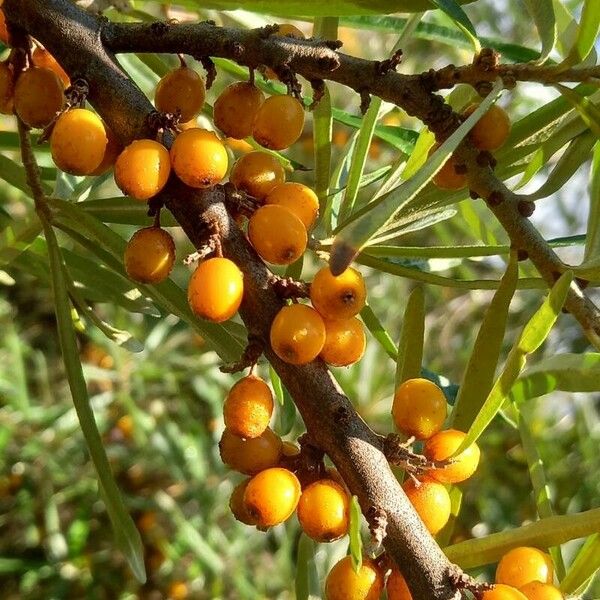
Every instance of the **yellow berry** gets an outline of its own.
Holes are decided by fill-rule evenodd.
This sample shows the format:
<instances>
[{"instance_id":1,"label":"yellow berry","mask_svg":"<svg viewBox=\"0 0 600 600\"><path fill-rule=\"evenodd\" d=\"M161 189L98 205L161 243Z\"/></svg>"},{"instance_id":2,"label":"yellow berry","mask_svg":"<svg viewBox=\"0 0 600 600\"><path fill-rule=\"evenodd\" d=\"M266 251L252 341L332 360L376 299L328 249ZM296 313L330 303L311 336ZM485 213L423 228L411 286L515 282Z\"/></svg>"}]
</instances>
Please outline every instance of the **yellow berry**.
<instances>
[{"instance_id":1,"label":"yellow berry","mask_svg":"<svg viewBox=\"0 0 600 600\"><path fill-rule=\"evenodd\" d=\"M159 283L168 277L172 269L175 259L175 244L170 234L161 228L152 226L138 230L131 238L126 247L124 257L125 268L129 277L137 282L154 284Z\"/></svg>"},{"instance_id":2,"label":"yellow berry","mask_svg":"<svg viewBox=\"0 0 600 600\"><path fill-rule=\"evenodd\" d=\"M412 596L407 584L402 574L397 568L393 568L388 578L386 585L388 600L412 600Z\"/></svg>"},{"instance_id":3,"label":"yellow berry","mask_svg":"<svg viewBox=\"0 0 600 600\"><path fill-rule=\"evenodd\" d=\"M249 513L256 521L256 525L262 528L275 526L287 520L295 510L301 493L301 486L296 476L289 470L278 467L263 470L252 478L248 484L244 493L244 503Z\"/></svg>"},{"instance_id":4,"label":"yellow berry","mask_svg":"<svg viewBox=\"0 0 600 600\"><path fill-rule=\"evenodd\" d=\"M447 408L446 399L441 389L433 383L425 379L415 378L403 382L395 392L392 410L392 414L396 427L408 436L414 436L418 439L427 439L441 430L447 415Z\"/></svg>"},{"instance_id":5,"label":"yellow berry","mask_svg":"<svg viewBox=\"0 0 600 600\"><path fill-rule=\"evenodd\" d=\"M235 519L247 525L256 525L256 519L249 513L244 501L244 494L247 486L250 481L250 477L237 485L234 489L230 497L229 506Z\"/></svg>"},{"instance_id":6,"label":"yellow berry","mask_svg":"<svg viewBox=\"0 0 600 600\"><path fill-rule=\"evenodd\" d=\"M188 589L186 583L182 582L174 582L169 586L168 595L168 600L186 600L188 597Z\"/></svg>"},{"instance_id":7,"label":"yellow berry","mask_svg":"<svg viewBox=\"0 0 600 600\"><path fill-rule=\"evenodd\" d=\"M238 190L243 191L253 197L260 200L264 199L271 190L277 185L285 182L285 172L279 160L274 156L268 153L259 151L254 151L244 155L235 163L230 174L230 181Z\"/></svg>"},{"instance_id":8,"label":"yellow berry","mask_svg":"<svg viewBox=\"0 0 600 600\"><path fill-rule=\"evenodd\" d=\"M547 583L543 583L538 581L533 581L521 587L519 591L529 600L563 600L563 596L560 590L554 586Z\"/></svg>"},{"instance_id":9,"label":"yellow berry","mask_svg":"<svg viewBox=\"0 0 600 600\"><path fill-rule=\"evenodd\" d=\"M112 130L104 123L105 132L107 138L107 142L102 160L98 166L91 174L92 175L98 176L103 174L114 167L116 160L123 149L119 141Z\"/></svg>"},{"instance_id":10,"label":"yellow berry","mask_svg":"<svg viewBox=\"0 0 600 600\"><path fill-rule=\"evenodd\" d=\"M465 174L456 172L456 162L452 154L432 179L433 182L438 188L451 191L455 191L464 188L467 184L467 179ZM430 155L439 148L439 144L436 143L430 150Z\"/></svg>"},{"instance_id":11,"label":"yellow berry","mask_svg":"<svg viewBox=\"0 0 600 600\"><path fill-rule=\"evenodd\" d=\"M248 475L252 475L277 465L280 459L282 451L282 440L268 427L261 435L255 438L244 439L236 436L228 430L224 430L219 444L219 448L222 461L232 469Z\"/></svg>"},{"instance_id":12,"label":"yellow berry","mask_svg":"<svg viewBox=\"0 0 600 600\"><path fill-rule=\"evenodd\" d=\"M76 175L88 175L94 172L100 165L104 157L108 141L105 127L101 119L92 111L81 108L76 108L64 112L57 120L52 132L50 145L53 161L62 171Z\"/></svg>"},{"instance_id":13,"label":"yellow berry","mask_svg":"<svg viewBox=\"0 0 600 600\"><path fill-rule=\"evenodd\" d=\"M191 68L182 66L167 73L158 83L155 95L155 105L158 111L175 114L179 110L182 122L186 122L198 115L201 110L205 100L206 90L204 82L198 73Z\"/></svg>"},{"instance_id":14,"label":"yellow berry","mask_svg":"<svg viewBox=\"0 0 600 600\"><path fill-rule=\"evenodd\" d=\"M311 228L317 219L319 208L319 203L317 195L308 187L302 184L294 182L287 182L278 185L271 190L265 199L265 203L283 206L295 214L303 223L307 231Z\"/></svg>"},{"instance_id":15,"label":"yellow berry","mask_svg":"<svg viewBox=\"0 0 600 600\"><path fill-rule=\"evenodd\" d=\"M326 332L323 320L315 310L308 306L300 304L293 304L284 307L279 311L272 323L270 333L270 342L275 353L285 362L297 365L305 364L315 359L321 351L325 342Z\"/></svg>"},{"instance_id":16,"label":"yellow berry","mask_svg":"<svg viewBox=\"0 0 600 600\"><path fill-rule=\"evenodd\" d=\"M248 222L248 238L257 252L265 261L279 265L285 265L293 263L305 252L308 238L306 229L301 221L291 211L284 207L276 205L265 205L256 210Z\"/></svg>"},{"instance_id":17,"label":"yellow berry","mask_svg":"<svg viewBox=\"0 0 600 600\"><path fill-rule=\"evenodd\" d=\"M272 150L282 150L291 146L300 138L304 125L304 107L296 98L286 95L268 97L257 112L253 130L253 137L259 144Z\"/></svg>"},{"instance_id":18,"label":"yellow berry","mask_svg":"<svg viewBox=\"0 0 600 600\"><path fill-rule=\"evenodd\" d=\"M377 565L369 559L363 558L362 565L358 572L354 570L350 556L346 556L333 566L327 577L325 587L326 600L378 600L383 590L383 577Z\"/></svg>"},{"instance_id":19,"label":"yellow berry","mask_svg":"<svg viewBox=\"0 0 600 600\"><path fill-rule=\"evenodd\" d=\"M228 156L224 145L213 132L198 128L193 128L184 131L178 135L173 144L170 151L171 160L174 171L181 180L190 187L199 188L211 187L219 183L225 176L228 166Z\"/></svg>"},{"instance_id":20,"label":"yellow berry","mask_svg":"<svg viewBox=\"0 0 600 600\"><path fill-rule=\"evenodd\" d=\"M346 491L336 482L330 479L322 479L311 484L303 490L298 506L298 519L305 534L319 542L332 542L347 534L349 521L349 500Z\"/></svg>"},{"instance_id":21,"label":"yellow berry","mask_svg":"<svg viewBox=\"0 0 600 600\"><path fill-rule=\"evenodd\" d=\"M366 304L366 287L361 274L356 270L350 267L338 276L334 276L327 266L317 272L311 285L310 294L311 301L316 310L325 318L333 320L349 319L359 313Z\"/></svg>"},{"instance_id":22,"label":"yellow berry","mask_svg":"<svg viewBox=\"0 0 600 600\"><path fill-rule=\"evenodd\" d=\"M44 128L54 119L56 115L64 106L64 87L58 76L49 68L34 67L23 72L18 78L15 86L14 99L14 107L17 114L28 126L35 128Z\"/></svg>"},{"instance_id":23,"label":"yellow berry","mask_svg":"<svg viewBox=\"0 0 600 600\"><path fill-rule=\"evenodd\" d=\"M481 150L492 151L499 149L505 142L509 135L511 127L511 122L507 113L500 106L492 105L473 127L469 133L469 137L475 147ZM478 104L473 104L466 108L463 114L466 118L470 115L478 108Z\"/></svg>"},{"instance_id":24,"label":"yellow berry","mask_svg":"<svg viewBox=\"0 0 600 600\"><path fill-rule=\"evenodd\" d=\"M506 585L499 584L494 586L494 589L486 591L482 594L482 600L528 600L520 591L513 587Z\"/></svg>"},{"instance_id":25,"label":"yellow berry","mask_svg":"<svg viewBox=\"0 0 600 600\"><path fill-rule=\"evenodd\" d=\"M70 86L70 79L68 75L51 54L45 49L37 46L32 55L33 64L38 67L44 67L53 71L59 78L65 87Z\"/></svg>"},{"instance_id":26,"label":"yellow berry","mask_svg":"<svg viewBox=\"0 0 600 600\"><path fill-rule=\"evenodd\" d=\"M225 401L223 409L225 426L235 435L245 438L253 438L262 434L268 426L273 410L273 396L268 386L261 378L251 375L238 381L231 389Z\"/></svg>"},{"instance_id":27,"label":"yellow berry","mask_svg":"<svg viewBox=\"0 0 600 600\"><path fill-rule=\"evenodd\" d=\"M231 318L237 311L242 301L244 288L243 275L237 265L227 258L217 257L203 261L199 264L190 279L188 286L188 301L193 313L204 319L214 322L222 322Z\"/></svg>"},{"instance_id":28,"label":"yellow berry","mask_svg":"<svg viewBox=\"0 0 600 600\"><path fill-rule=\"evenodd\" d=\"M550 584L553 582L554 572L552 562L550 555L536 548L530 547L516 547L506 553L499 562L496 572L496 582L519 588L520 588L531 582L536 581Z\"/></svg>"},{"instance_id":29,"label":"yellow berry","mask_svg":"<svg viewBox=\"0 0 600 600\"><path fill-rule=\"evenodd\" d=\"M168 151L162 144L150 139L142 139L131 142L119 155L115 163L114 172L115 182L123 193L137 200L146 200L158 194L166 184L170 174L171 165Z\"/></svg>"},{"instance_id":30,"label":"yellow berry","mask_svg":"<svg viewBox=\"0 0 600 600\"><path fill-rule=\"evenodd\" d=\"M324 346L320 354L321 358L327 363L334 366L347 366L356 362L361 359L364 353L366 345L366 339L363 324L355 317L343 320L336 320L324 319L326 331L326 338Z\"/></svg>"},{"instance_id":31,"label":"yellow berry","mask_svg":"<svg viewBox=\"0 0 600 600\"><path fill-rule=\"evenodd\" d=\"M439 532L447 523L449 519L451 511L451 502L449 494L444 485L432 479L427 478L422 481L416 482L412 479L406 480L402 486L408 498L428 530L433 535Z\"/></svg>"},{"instance_id":32,"label":"yellow berry","mask_svg":"<svg viewBox=\"0 0 600 600\"><path fill-rule=\"evenodd\" d=\"M474 443L457 456L453 458L453 462L445 467L428 471L429 476L443 483L458 483L464 481L472 476L476 470L480 459L480 452L478 444ZM434 461L442 461L451 457L466 437L465 433L453 429L449 429L437 433L427 440L424 445L423 452L428 459Z\"/></svg>"},{"instance_id":33,"label":"yellow berry","mask_svg":"<svg viewBox=\"0 0 600 600\"><path fill-rule=\"evenodd\" d=\"M216 126L227 136L239 140L251 135L258 110L264 101L264 96L260 90L250 83L244 82L238 82L230 85L223 91L214 103L213 112L213 119Z\"/></svg>"},{"instance_id":34,"label":"yellow berry","mask_svg":"<svg viewBox=\"0 0 600 600\"><path fill-rule=\"evenodd\" d=\"M13 71L9 62L5 61L0 63L0 113L5 114L12 114L14 107L14 92Z\"/></svg>"}]
</instances>

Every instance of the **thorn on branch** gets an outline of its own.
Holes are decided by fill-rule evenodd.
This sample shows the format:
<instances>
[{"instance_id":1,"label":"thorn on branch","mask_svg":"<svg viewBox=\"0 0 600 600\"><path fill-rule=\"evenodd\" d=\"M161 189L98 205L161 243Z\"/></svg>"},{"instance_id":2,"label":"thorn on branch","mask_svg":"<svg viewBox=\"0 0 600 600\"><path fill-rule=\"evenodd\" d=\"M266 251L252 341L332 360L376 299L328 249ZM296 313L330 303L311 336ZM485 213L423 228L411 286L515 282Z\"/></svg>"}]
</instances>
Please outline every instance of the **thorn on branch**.
<instances>
[{"instance_id":1,"label":"thorn on branch","mask_svg":"<svg viewBox=\"0 0 600 600\"><path fill-rule=\"evenodd\" d=\"M478 600L482 598L484 592L494 589L494 585L486 582L479 582L474 579L465 573L458 567L456 565L452 565L448 572L448 578L452 587L453 587L460 591L470 591Z\"/></svg>"},{"instance_id":2,"label":"thorn on branch","mask_svg":"<svg viewBox=\"0 0 600 600\"><path fill-rule=\"evenodd\" d=\"M361 102L360 105L360 110L362 115L365 115L369 108L371 101L371 96L368 89L364 89L360 91Z\"/></svg>"},{"instance_id":3,"label":"thorn on branch","mask_svg":"<svg viewBox=\"0 0 600 600\"><path fill-rule=\"evenodd\" d=\"M325 93L325 82L321 79L311 79L310 82L313 92L313 100L310 106L309 105L309 110L313 111L318 105L320 101L323 97Z\"/></svg>"},{"instance_id":4,"label":"thorn on branch","mask_svg":"<svg viewBox=\"0 0 600 600\"><path fill-rule=\"evenodd\" d=\"M215 65L211 58L207 56L202 56L198 58L206 72L206 89L210 89L212 86L217 76L217 70Z\"/></svg>"},{"instance_id":5,"label":"thorn on branch","mask_svg":"<svg viewBox=\"0 0 600 600\"><path fill-rule=\"evenodd\" d=\"M387 526L388 522L387 517L387 513L382 508L373 505L369 507L365 516L369 525L369 529L375 549L380 548L387 533Z\"/></svg>"},{"instance_id":6,"label":"thorn on branch","mask_svg":"<svg viewBox=\"0 0 600 600\"><path fill-rule=\"evenodd\" d=\"M383 452L389 463L400 467L413 477L424 475L430 470L435 469L442 469L455 462L455 459L448 459L441 461L432 461L428 459L423 455L415 453L409 448L414 441L414 438L410 438L406 441L402 441L401 437L397 434L392 433L385 437L383 444Z\"/></svg>"},{"instance_id":7,"label":"thorn on branch","mask_svg":"<svg viewBox=\"0 0 600 600\"><path fill-rule=\"evenodd\" d=\"M378 75L384 75L391 71L395 71L397 67L401 62L403 57L403 53L401 49L397 49L391 57L382 61L378 61L374 64Z\"/></svg>"},{"instance_id":8,"label":"thorn on branch","mask_svg":"<svg viewBox=\"0 0 600 600\"><path fill-rule=\"evenodd\" d=\"M264 343L260 337L249 333L247 344L239 361L221 366L220 369L222 373L234 373L242 371L248 368L253 370L264 350Z\"/></svg>"},{"instance_id":9,"label":"thorn on branch","mask_svg":"<svg viewBox=\"0 0 600 600\"><path fill-rule=\"evenodd\" d=\"M269 283L272 287L273 291L281 298L285 300L290 299L308 298L310 295L310 284L300 281L295 280L290 277L281 277L277 275L271 275L269 278Z\"/></svg>"}]
</instances>

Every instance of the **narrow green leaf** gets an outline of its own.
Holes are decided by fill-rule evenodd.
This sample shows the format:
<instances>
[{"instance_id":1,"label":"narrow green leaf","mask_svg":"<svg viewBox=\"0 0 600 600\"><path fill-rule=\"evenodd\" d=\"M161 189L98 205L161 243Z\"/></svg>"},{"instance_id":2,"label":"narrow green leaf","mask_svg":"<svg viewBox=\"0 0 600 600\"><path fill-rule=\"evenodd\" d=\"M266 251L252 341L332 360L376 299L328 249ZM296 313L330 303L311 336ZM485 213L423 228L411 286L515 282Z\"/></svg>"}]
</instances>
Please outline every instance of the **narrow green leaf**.
<instances>
[{"instance_id":1,"label":"narrow green leaf","mask_svg":"<svg viewBox=\"0 0 600 600\"><path fill-rule=\"evenodd\" d=\"M594 149L590 174L590 183L589 190L590 206L588 216L588 224L587 226L584 262L596 257L600 256L600 143L597 143Z\"/></svg>"},{"instance_id":2,"label":"narrow green leaf","mask_svg":"<svg viewBox=\"0 0 600 600\"><path fill-rule=\"evenodd\" d=\"M538 348L546 338L559 315L567 296L573 277L572 271L567 271L560 278L553 287L545 301L524 327L521 334L509 354L502 372L494 384L483 405L474 420L464 440L455 453L457 455L478 439L496 415L509 395L512 387L525 365L527 356Z\"/></svg>"},{"instance_id":3,"label":"narrow green leaf","mask_svg":"<svg viewBox=\"0 0 600 600\"><path fill-rule=\"evenodd\" d=\"M420 377L422 365L425 327L425 299L423 289L419 286L414 289L410 295L404 313L398 349L395 379L395 390L402 383L408 379Z\"/></svg>"},{"instance_id":4,"label":"narrow green leaf","mask_svg":"<svg viewBox=\"0 0 600 600\"><path fill-rule=\"evenodd\" d=\"M600 533L596 532L588 538L578 552L574 560L569 568L565 577L562 581L560 588L565 595L569 595L576 594L596 573L600 568Z\"/></svg>"},{"instance_id":5,"label":"narrow green leaf","mask_svg":"<svg viewBox=\"0 0 600 600\"><path fill-rule=\"evenodd\" d=\"M25 173L24 167L3 155L0 155L0 172L4 181L16 188L28 196L31 196L31 190L28 185ZM43 180L54 179L56 169L40 168L41 175ZM52 188L44 181L42 181L42 186L44 193L49 194Z\"/></svg>"},{"instance_id":6,"label":"narrow green leaf","mask_svg":"<svg viewBox=\"0 0 600 600\"><path fill-rule=\"evenodd\" d=\"M150 226L152 223L152 219L148 217L148 213L147 205L140 202L136 202L127 197L114 197L101 199L87 200L77 203L77 207L85 211L104 223L128 224L140 226ZM178 225L171 213L164 210L161 214L161 225L165 227L179 226Z\"/></svg>"},{"instance_id":7,"label":"narrow green leaf","mask_svg":"<svg viewBox=\"0 0 600 600\"><path fill-rule=\"evenodd\" d=\"M551 0L523 0L536 25L541 42L541 51L538 63L544 63L553 49L557 39L557 29L554 8Z\"/></svg>"},{"instance_id":8,"label":"narrow green leaf","mask_svg":"<svg viewBox=\"0 0 600 600\"><path fill-rule=\"evenodd\" d=\"M59 339L68 381L75 407L84 437L99 479L100 488L113 528L117 544L126 557L133 572L138 580L142 582L146 580L143 556L143 547L139 533L127 512L111 471L89 401L86 384L83 375L75 333L72 324L70 307L62 257L54 232L48 224L44 224L44 231L48 247Z\"/></svg>"},{"instance_id":9,"label":"narrow green leaf","mask_svg":"<svg viewBox=\"0 0 600 600\"><path fill-rule=\"evenodd\" d=\"M501 281L500 285L486 311L465 371L451 419L452 427L461 431L467 431L486 400L491 391L505 333L510 304L515 292L518 279L518 265L516 253L512 253L504 276Z\"/></svg>"},{"instance_id":10,"label":"narrow green leaf","mask_svg":"<svg viewBox=\"0 0 600 600\"><path fill-rule=\"evenodd\" d=\"M406 180L410 179L425 163L428 157L429 151L435 142L435 135L427 128L423 128L417 140L413 151L410 156L402 173L402 178Z\"/></svg>"},{"instance_id":11,"label":"narrow green leaf","mask_svg":"<svg viewBox=\"0 0 600 600\"><path fill-rule=\"evenodd\" d=\"M582 10L582 12L577 39L565 62L570 65L576 65L584 61L592 50L597 40L600 27L600 5L597 0L585 0Z\"/></svg>"},{"instance_id":12,"label":"narrow green leaf","mask_svg":"<svg viewBox=\"0 0 600 600\"><path fill-rule=\"evenodd\" d=\"M296 565L295 590L296 600L310 600L311 596L318 592L318 574L316 569L315 556L316 545L314 541L303 533L301 533L298 542Z\"/></svg>"},{"instance_id":13,"label":"narrow green leaf","mask_svg":"<svg viewBox=\"0 0 600 600\"><path fill-rule=\"evenodd\" d=\"M572 89L557 83L556 87L565 98L576 108L584 122L591 130L597 138L600 138L600 109L589 98L582 96Z\"/></svg>"},{"instance_id":14,"label":"narrow green leaf","mask_svg":"<svg viewBox=\"0 0 600 600\"><path fill-rule=\"evenodd\" d=\"M514 547L523 546L531 546L541 548L547 548L560 545L571 540L582 538L600 532L600 508L570 515L553 516L515 529L461 542L443 549L449 559L463 568L468 569L496 562L507 552Z\"/></svg>"},{"instance_id":15,"label":"narrow green leaf","mask_svg":"<svg viewBox=\"0 0 600 600\"><path fill-rule=\"evenodd\" d=\"M42 231L42 224L34 213L23 218L18 221L12 222L0 232L0 265L4 266L10 263L23 252L27 250Z\"/></svg>"},{"instance_id":16,"label":"narrow green leaf","mask_svg":"<svg viewBox=\"0 0 600 600\"><path fill-rule=\"evenodd\" d=\"M353 494L350 504L349 540L349 549L353 567L356 573L362 568L362 552L361 523L362 515L357 497Z\"/></svg>"},{"instance_id":17,"label":"narrow green leaf","mask_svg":"<svg viewBox=\"0 0 600 600\"><path fill-rule=\"evenodd\" d=\"M382 324L369 305L367 304L361 311L360 315L366 327L390 357L396 361L398 352L391 337Z\"/></svg>"},{"instance_id":18,"label":"narrow green leaf","mask_svg":"<svg viewBox=\"0 0 600 600\"><path fill-rule=\"evenodd\" d=\"M471 42L475 53L479 53L481 47L474 27L467 15L458 3L454 0L433 0L436 6L449 16L452 20L465 34Z\"/></svg>"}]
</instances>

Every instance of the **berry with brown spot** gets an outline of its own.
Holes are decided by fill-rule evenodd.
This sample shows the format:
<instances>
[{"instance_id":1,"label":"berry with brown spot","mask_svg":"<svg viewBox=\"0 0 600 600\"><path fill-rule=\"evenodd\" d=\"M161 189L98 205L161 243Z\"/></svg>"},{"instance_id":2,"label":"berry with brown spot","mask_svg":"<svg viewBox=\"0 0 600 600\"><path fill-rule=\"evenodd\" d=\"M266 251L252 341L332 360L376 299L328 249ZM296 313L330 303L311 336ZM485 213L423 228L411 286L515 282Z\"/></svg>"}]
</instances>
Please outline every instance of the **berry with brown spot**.
<instances>
[{"instance_id":1,"label":"berry with brown spot","mask_svg":"<svg viewBox=\"0 0 600 600\"><path fill-rule=\"evenodd\" d=\"M162 112L176 114L179 110L181 122L186 122L197 116L201 110L204 104L206 93L205 83L199 74L189 67L182 66L167 73L158 83L155 94L155 107Z\"/></svg>"},{"instance_id":2,"label":"berry with brown spot","mask_svg":"<svg viewBox=\"0 0 600 600\"><path fill-rule=\"evenodd\" d=\"M230 182L234 185L236 189L242 191L259 200L264 199L273 188L285 181L285 171L279 160L271 154L260 151L254 151L246 154L237 160L232 169L230 175Z\"/></svg>"},{"instance_id":3,"label":"berry with brown spot","mask_svg":"<svg viewBox=\"0 0 600 600\"><path fill-rule=\"evenodd\" d=\"M245 82L238 82L230 85L223 91L214 103L213 112L213 119L216 126L227 136L238 140L249 137L252 133L257 114L264 101L264 95L258 88L251 83Z\"/></svg>"},{"instance_id":4,"label":"berry with brown spot","mask_svg":"<svg viewBox=\"0 0 600 600\"><path fill-rule=\"evenodd\" d=\"M311 302L315 308L323 317L333 320L339 320L348 319L358 314L366 304L366 288L361 273L351 267L347 268L344 272L337 276L333 275L327 266L318 271L311 284L310 295Z\"/></svg>"},{"instance_id":5,"label":"berry with brown spot","mask_svg":"<svg viewBox=\"0 0 600 600\"><path fill-rule=\"evenodd\" d=\"M133 234L126 247L124 257L124 264L128 276L136 282L147 284L156 284L165 280L169 275L173 267L175 259L175 245L173 239L169 233L158 227L153 226L138 230Z\"/></svg>"},{"instance_id":6,"label":"berry with brown spot","mask_svg":"<svg viewBox=\"0 0 600 600\"><path fill-rule=\"evenodd\" d=\"M43 128L50 124L57 114L63 108L65 101L63 84L57 75L51 69L40 67L33 67L21 73L16 82L14 94L14 105L15 111L22 121L33 128Z\"/></svg>"}]
</instances>

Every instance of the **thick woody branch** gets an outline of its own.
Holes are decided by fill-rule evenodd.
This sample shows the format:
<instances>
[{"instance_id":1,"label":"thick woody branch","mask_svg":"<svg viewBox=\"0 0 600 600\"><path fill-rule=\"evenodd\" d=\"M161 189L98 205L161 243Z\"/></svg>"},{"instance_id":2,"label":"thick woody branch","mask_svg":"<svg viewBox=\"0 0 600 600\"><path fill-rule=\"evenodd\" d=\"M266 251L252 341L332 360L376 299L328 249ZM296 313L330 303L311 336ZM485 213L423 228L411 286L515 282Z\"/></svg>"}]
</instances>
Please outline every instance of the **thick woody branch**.
<instances>
[{"instance_id":1,"label":"thick woody branch","mask_svg":"<svg viewBox=\"0 0 600 600\"><path fill-rule=\"evenodd\" d=\"M380 439L356 413L350 401L341 391L323 363L318 360L301 368L282 362L271 349L269 343L269 326L283 303L270 285L271 273L249 245L225 208L226 190L219 186L207 191L191 190L173 177L161 197L197 248L206 238L202 223L213 222L222 234L223 253L239 265L245 276L245 293L240 313L249 331L264 342L265 354L294 398L312 440L330 456L352 493L357 495L364 514L371 514L375 506L380 517L385 513L386 528L385 549L401 567L416 600L456 600L460 597L452 578L456 568L449 562L417 516L394 476L382 451ZM103 46L100 31L106 24L81 10L67 0L5 0L3 8L9 21L25 29L45 45L72 77L81 77L90 82L89 100L125 144L147 131L146 118L153 107L133 82L122 73L113 57Z\"/></svg>"}]
</instances>

